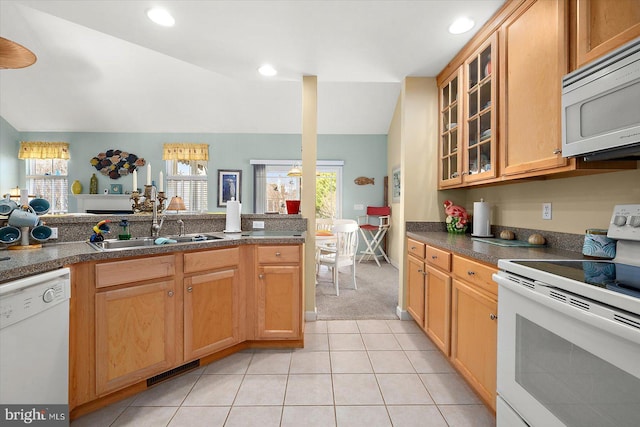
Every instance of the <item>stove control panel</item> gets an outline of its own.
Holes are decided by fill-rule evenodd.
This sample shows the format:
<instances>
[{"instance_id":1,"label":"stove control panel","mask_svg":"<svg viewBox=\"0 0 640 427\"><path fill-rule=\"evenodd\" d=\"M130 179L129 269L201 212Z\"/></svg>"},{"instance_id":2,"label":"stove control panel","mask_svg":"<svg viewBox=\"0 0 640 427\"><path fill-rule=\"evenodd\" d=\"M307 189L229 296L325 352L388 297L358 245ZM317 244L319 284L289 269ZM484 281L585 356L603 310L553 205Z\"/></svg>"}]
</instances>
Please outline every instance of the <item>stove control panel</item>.
<instances>
[{"instance_id":1,"label":"stove control panel","mask_svg":"<svg viewBox=\"0 0 640 427\"><path fill-rule=\"evenodd\" d=\"M608 230L607 236L615 239L640 241L640 204L634 204L630 205L616 205L613 212Z\"/></svg>"}]
</instances>

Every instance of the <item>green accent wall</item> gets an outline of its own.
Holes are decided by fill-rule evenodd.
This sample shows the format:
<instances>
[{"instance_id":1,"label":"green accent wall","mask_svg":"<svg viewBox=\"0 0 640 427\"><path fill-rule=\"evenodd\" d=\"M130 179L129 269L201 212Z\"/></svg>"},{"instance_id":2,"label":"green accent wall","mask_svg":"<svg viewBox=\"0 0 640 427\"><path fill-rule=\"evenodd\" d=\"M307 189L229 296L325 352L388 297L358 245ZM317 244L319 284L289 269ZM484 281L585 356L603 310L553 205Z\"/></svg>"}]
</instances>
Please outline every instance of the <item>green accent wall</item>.
<instances>
[{"instance_id":1,"label":"green accent wall","mask_svg":"<svg viewBox=\"0 0 640 427\"><path fill-rule=\"evenodd\" d=\"M65 141L70 144L69 184L77 179L83 184L84 192L88 192L90 178L93 172L98 178L98 189L106 188L113 183L122 183L125 191L132 190L132 178L128 176L113 180L100 174L90 165L89 160L100 152L110 149L118 149L133 153L151 163L153 179L157 181L161 169L166 176L165 163L162 159L162 148L164 143L209 143L209 212L219 212L225 209L217 207L217 169L242 169L242 213L253 212L253 170L249 163L250 159L289 160L301 160L301 136L297 134L221 134L199 133L126 133L74 132L18 132L0 117L2 128L1 166L5 177L0 183L0 190L6 192L9 187L18 185L4 174L5 162L11 165L7 175L19 177L20 185L24 186L24 173L20 174L21 162L15 160L19 140ZM318 135L318 160L344 160L343 177L343 218L355 218L359 215L363 215L365 211L354 211L354 204L379 205L383 203L383 182L387 167L387 135ZM353 180L360 176L375 178L375 185L357 186ZM139 187L146 181L146 167L141 167L138 174ZM69 206L71 211L76 210L76 200L70 196ZM5 140L15 145L5 149Z\"/></svg>"}]
</instances>

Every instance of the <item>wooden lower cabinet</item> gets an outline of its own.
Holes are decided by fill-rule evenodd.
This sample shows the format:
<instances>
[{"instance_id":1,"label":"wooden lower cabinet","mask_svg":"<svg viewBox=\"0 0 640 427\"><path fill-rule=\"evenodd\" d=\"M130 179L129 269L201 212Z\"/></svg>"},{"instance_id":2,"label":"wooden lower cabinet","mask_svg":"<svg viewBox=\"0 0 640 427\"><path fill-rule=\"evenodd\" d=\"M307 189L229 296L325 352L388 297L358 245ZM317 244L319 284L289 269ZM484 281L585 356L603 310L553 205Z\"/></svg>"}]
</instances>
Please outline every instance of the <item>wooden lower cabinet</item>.
<instances>
[{"instance_id":1,"label":"wooden lower cabinet","mask_svg":"<svg viewBox=\"0 0 640 427\"><path fill-rule=\"evenodd\" d=\"M425 332L440 349L447 356L450 350L450 322L451 300L451 277L437 269L427 265L426 270L426 310Z\"/></svg>"},{"instance_id":2,"label":"wooden lower cabinet","mask_svg":"<svg viewBox=\"0 0 640 427\"><path fill-rule=\"evenodd\" d=\"M301 310L301 294L300 267L292 265L260 265L259 269L256 293L257 299L257 338L261 339L278 338L296 338L300 336Z\"/></svg>"},{"instance_id":3,"label":"wooden lower cabinet","mask_svg":"<svg viewBox=\"0 0 640 427\"><path fill-rule=\"evenodd\" d=\"M175 283L172 279L153 283L100 292L95 295L96 325L96 393L100 395L140 381L171 368L175 361Z\"/></svg>"},{"instance_id":4,"label":"wooden lower cabinet","mask_svg":"<svg viewBox=\"0 0 640 427\"><path fill-rule=\"evenodd\" d=\"M239 276L237 268L231 268L220 271L184 278L184 359L189 360L210 354L216 351L233 345L239 342L239 312Z\"/></svg>"},{"instance_id":5,"label":"wooden lower cabinet","mask_svg":"<svg viewBox=\"0 0 640 427\"><path fill-rule=\"evenodd\" d=\"M497 347L497 297L467 284L454 278L453 283L452 301L451 358L452 363L472 386L488 406L495 410L496 406L496 369Z\"/></svg>"},{"instance_id":6,"label":"wooden lower cabinet","mask_svg":"<svg viewBox=\"0 0 640 427\"><path fill-rule=\"evenodd\" d=\"M298 345L302 340L302 268L300 264L302 244L285 245L249 245L104 261L92 261L72 265L72 294L70 314L70 407L72 419L145 389L145 380L198 359L210 361L243 348L241 343L263 339L290 341ZM257 270L259 279L251 277Z\"/></svg>"},{"instance_id":7,"label":"wooden lower cabinet","mask_svg":"<svg viewBox=\"0 0 640 427\"><path fill-rule=\"evenodd\" d=\"M419 326L424 329L425 325L425 271L424 262L410 255L409 255L407 259L408 270L407 275L407 310Z\"/></svg>"}]
</instances>

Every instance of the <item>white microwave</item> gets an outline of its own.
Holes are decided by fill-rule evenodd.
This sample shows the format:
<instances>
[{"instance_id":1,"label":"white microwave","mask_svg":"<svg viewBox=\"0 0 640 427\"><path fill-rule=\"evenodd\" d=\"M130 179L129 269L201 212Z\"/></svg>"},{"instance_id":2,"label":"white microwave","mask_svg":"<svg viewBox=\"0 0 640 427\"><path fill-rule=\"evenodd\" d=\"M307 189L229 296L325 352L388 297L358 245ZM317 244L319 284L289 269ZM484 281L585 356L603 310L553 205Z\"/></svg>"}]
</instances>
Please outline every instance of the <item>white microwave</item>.
<instances>
[{"instance_id":1,"label":"white microwave","mask_svg":"<svg viewBox=\"0 0 640 427\"><path fill-rule=\"evenodd\" d=\"M584 157L584 161L625 158L627 159L640 158L640 38L637 38L602 58L588 64L565 76L562 85L562 157Z\"/></svg>"}]
</instances>

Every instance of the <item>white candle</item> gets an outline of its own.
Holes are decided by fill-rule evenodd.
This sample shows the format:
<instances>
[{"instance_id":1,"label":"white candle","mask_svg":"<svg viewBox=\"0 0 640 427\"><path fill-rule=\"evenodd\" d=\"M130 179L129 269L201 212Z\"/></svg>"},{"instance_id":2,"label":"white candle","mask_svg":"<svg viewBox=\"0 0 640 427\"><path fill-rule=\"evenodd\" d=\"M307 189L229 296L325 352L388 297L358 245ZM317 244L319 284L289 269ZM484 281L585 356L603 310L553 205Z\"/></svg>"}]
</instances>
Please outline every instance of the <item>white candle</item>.
<instances>
[{"instance_id":1,"label":"white candle","mask_svg":"<svg viewBox=\"0 0 640 427\"><path fill-rule=\"evenodd\" d=\"M151 163L148 163L147 166L147 176L146 185L151 185Z\"/></svg>"},{"instance_id":2,"label":"white candle","mask_svg":"<svg viewBox=\"0 0 640 427\"><path fill-rule=\"evenodd\" d=\"M137 172L135 169L132 173L133 180L132 187L133 185L133 190L131 191L137 191Z\"/></svg>"},{"instance_id":3,"label":"white candle","mask_svg":"<svg viewBox=\"0 0 640 427\"><path fill-rule=\"evenodd\" d=\"M161 170L159 173L159 179L158 190L159 192L163 192L164 191L163 182L163 173Z\"/></svg>"}]
</instances>

